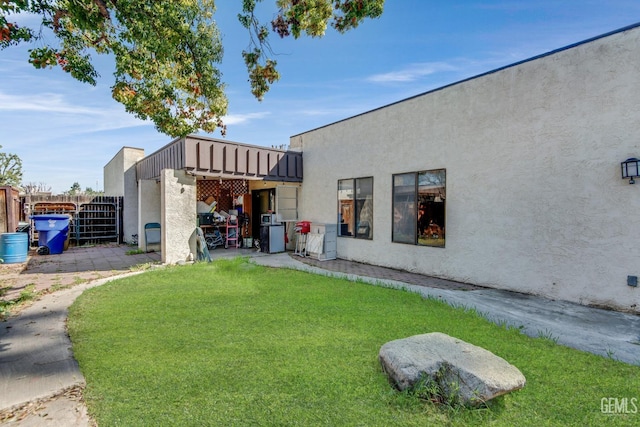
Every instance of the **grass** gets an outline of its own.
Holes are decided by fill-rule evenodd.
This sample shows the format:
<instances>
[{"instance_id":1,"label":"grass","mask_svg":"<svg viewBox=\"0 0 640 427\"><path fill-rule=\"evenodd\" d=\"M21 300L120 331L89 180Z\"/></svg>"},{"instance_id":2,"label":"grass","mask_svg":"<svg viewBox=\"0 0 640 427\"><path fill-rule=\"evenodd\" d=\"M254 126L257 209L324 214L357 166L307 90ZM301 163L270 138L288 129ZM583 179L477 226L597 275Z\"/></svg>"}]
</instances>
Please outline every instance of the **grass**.
<instances>
[{"instance_id":1,"label":"grass","mask_svg":"<svg viewBox=\"0 0 640 427\"><path fill-rule=\"evenodd\" d=\"M493 324L476 314L407 292L288 270L263 268L238 259L171 267L121 279L85 292L70 309L69 328L75 354L87 381L85 396L90 412L101 426L123 425L130 426L262 426L371 426L480 425L511 426L594 425L640 425L640 414L603 415L601 408L602 398L640 398L640 368L557 345L548 337L530 338L513 329ZM486 408L476 409L442 407L411 394L396 392L389 384L376 359L381 345L390 340L433 331L443 332L485 348L518 367L528 380L524 389L493 400Z\"/></svg>"},{"instance_id":2,"label":"grass","mask_svg":"<svg viewBox=\"0 0 640 427\"><path fill-rule=\"evenodd\" d=\"M129 270L133 272L140 271L142 271L150 269L156 265L157 265L157 263L149 262L147 263L137 264L130 267Z\"/></svg>"},{"instance_id":3,"label":"grass","mask_svg":"<svg viewBox=\"0 0 640 427\"><path fill-rule=\"evenodd\" d=\"M125 255L134 255L146 253L146 251L141 249L133 249L126 251Z\"/></svg>"},{"instance_id":4,"label":"grass","mask_svg":"<svg viewBox=\"0 0 640 427\"><path fill-rule=\"evenodd\" d=\"M19 297L15 299L11 300L0 300L0 321L6 319L11 313L11 309L16 309L20 307L24 304L33 300L37 297L38 293L35 289L35 284L31 283L31 284L26 285L24 290L22 290ZM5 293L4 289L0 293L0 297Z\"/></svg>"}]
</instances>

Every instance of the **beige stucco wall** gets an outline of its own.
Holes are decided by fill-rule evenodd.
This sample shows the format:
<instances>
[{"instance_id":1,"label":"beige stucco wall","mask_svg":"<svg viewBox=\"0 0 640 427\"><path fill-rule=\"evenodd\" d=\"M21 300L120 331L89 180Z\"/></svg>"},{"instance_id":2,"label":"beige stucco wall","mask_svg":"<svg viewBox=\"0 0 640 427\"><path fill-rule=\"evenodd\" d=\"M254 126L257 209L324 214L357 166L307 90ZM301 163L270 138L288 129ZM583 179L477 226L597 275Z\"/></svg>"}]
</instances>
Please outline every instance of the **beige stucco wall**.
<instances>
[{"instance_id":1,"label":"beige stucco wall","mask_svg":"<svg viewBox=\"0 0 640 427\"><path fill-rule=\"evenodd\" d=\"M338 179L374 176L374 239L370 241L338 237L338 257L389 266L475 284L537 294L587 304L595 304L640 312L640 289L627 286L627 275L640 275L640 185L630 185L620 178L620 162L630 157L640 157L640 29L619 33L451 86L291 138L291 147L302 147L304 155L304 179L301 208L303 218L318 222L336 222ZM391 243L392 174L440 168L447 168L446 249Z\"/></svg>"},{"instance_id":2,"label":"beige stucco wall","mask_svg":"<svg viewBox=\"0 0 640 427\"><path fill-rule=\"evenodd\" d=\"M138 184L136 174L136 169L135 164L124 171L124 186L123 209L123 238L125 242L130 243L133 237L132 235L138 233Z\"/></svg>"},{"instance_id":3,"label":"beige stucco wall","mask_svg":"<svg viewBox=\"0 0 640 427\"><path fill-rule=\"evenodd\" d=\"M196 239L195 230L197 225L196 204L196 176L188 175L183 171L166 169L162 171L161 181L162 229L162 262L171 264L189 260L190 256L196 257Z\"/></svg>"},{"instance_id":4,"label":"beige stucco wall","mask_svg":"<svg viewBox=\"0 0 640 427\"><path fill-rule=\"evenodd\" d=\"M140 180L138 184L138 247L145 250L145 237L144 228L145 224L154 222L162 225L161 204L161 183L154 180Z\"/></svg>"},{"instance_id":5,"label":"beige stucco wall","mask_svg":"<svg viewBox=\"0 0 640 427\"><path fill-rule=\"evenodd\" d=\"M124 171L124 146L103 168L103 178L105 195L114 196L124 196L124 179L123 175Z\"/></svg>"},{"instance_id":6,"label":"beige stucco wall","mask_svg":"<svg viewBox=\"0 0 640 427\"><path fill-rule=\"evenodd\" d=\"M136 174L135 167L136 162L144 157L144 150L139 148L123 147L103 169L104 187L105 195L123 197L123 238L126 243L131 242L133 234L138 233L138 195Z\"/></svg>"},{"instance_id":7,"label":"beige stucco wall","mask_svg":"<svg viewBox=\"0 0 640 427\"><path fill-rule=\"evenodd\" d=\"M112 196L119 196L121 197L125 195L125 182L124 173L136 164L135 163L144 157L144 150L142 149L129 147L122 147L114 157L105 165L103 169L104 189L105 195Z\"/></svg>"}]
</instances>

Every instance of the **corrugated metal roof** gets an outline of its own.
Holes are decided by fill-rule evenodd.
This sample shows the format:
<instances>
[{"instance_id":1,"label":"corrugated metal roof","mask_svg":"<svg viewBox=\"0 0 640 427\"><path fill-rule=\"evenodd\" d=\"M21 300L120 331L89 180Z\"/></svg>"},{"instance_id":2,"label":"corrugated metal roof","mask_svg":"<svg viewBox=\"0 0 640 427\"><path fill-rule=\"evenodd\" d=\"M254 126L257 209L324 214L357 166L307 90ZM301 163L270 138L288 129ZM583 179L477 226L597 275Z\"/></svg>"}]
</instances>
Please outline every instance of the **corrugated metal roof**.
<instances>
[{"instance_id":1,"label":"corrugated metal roof","mask_svg":"<svg viewBox=\"0 0 640 427\"><path fill-rule=\"evenodd\" d=\"M233 179L248 179L293 182L302 182L302 152L286 151L191 135L186 137L175 140L164 147L139 161L136 166L137 178L147 180L158 179L162 170L167 169L185 170L196 176Z\"/></svg>"}]
</instances>

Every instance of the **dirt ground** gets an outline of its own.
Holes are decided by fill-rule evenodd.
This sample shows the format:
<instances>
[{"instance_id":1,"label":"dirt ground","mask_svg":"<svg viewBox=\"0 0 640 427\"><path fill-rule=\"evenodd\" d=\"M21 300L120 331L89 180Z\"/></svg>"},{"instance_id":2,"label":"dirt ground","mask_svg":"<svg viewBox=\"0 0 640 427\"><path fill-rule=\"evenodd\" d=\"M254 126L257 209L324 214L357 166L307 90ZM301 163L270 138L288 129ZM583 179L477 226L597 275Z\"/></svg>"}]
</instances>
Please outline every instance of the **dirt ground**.
<instances>
[{"instance_id":1,"label":"dirt ground","mask_svg":"<svg viewBox=\"0 0 640 427\"><path fill-rule=\"evenodd\" d=\"M30 249L26 263L0 264L0 300L13 301L19 298L23 292L30 294L42 294L97 279L115 276L152 263L157 263L161 260L159 253L134 253L131 247L125 245L109 244L104 244L95 246L71 247L61 254L51 255L38 255L34 249Z\"/></svg>"}]
</instances>

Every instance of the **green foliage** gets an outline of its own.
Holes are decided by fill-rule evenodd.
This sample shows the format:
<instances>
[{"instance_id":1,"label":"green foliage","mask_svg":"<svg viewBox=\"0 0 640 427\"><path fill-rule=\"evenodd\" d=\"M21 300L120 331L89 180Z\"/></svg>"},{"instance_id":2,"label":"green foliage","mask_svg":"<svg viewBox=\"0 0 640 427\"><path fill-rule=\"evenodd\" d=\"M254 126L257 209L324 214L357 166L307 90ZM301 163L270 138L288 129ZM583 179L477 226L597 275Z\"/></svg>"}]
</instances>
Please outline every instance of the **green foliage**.
<instances>
[{"instance_id":1,"label":"green foliage","mask_svg":"<svg viewBox=\"0 0 640 427\"><path fill-rule=\"evenodd\" d=\"M538 338L549 340L551 342L557 345L558 337L553 335L553 333L548 329L543 330L545 331L539 330L538 333Z\"/></svg>"},{"instance_id":2,"label":"green foliage","mask_svg":"<svg viewBox=\"0 0 640 427\"><path fill-rule=\"evenodd\" d=\"M213 19L215 0L177 0L171 1L141 0L42 0L38 1L0 0L0 49L17 43L37 40L42 45L30 50L30 63L37 68L59 67L77 80L94 85L99 76L92 63L92 53L113 54L116 63L115 80L112 90L113 98L124 105L127 111L144 120L151 120L159 131L174 136L183 136L201 129L209 133L219 128L223 136L227 130L221 118L226 114L228 103L218 64L222 61L223 50L221 36ZM301 0L291 1L275 0L280 13L272 23L273 31L284 37L290 34L297 38L303 33L315 37L323 35L330 20L335 28L342 32L355 27L364 19L379 17L385 0ZM251 91L260 101L272 85L280 78L275 61L268 56L271 52L268 40L269 29L254 16L257 0L244 0L239 18L241 24L249 30L250 48L242 53L248 71ZM28 11L42 18L39 31L21 27L7 19L10 15ZM46 44L44 28L53 31L57 45Z\"/></svg>"},{"instance_id":3,"label":"green foliage","mask_svg":"<svg viewBox=\"0 0 640 427\"><path fill-rule=\"evenodd\" d=\"M83 191L81 186L78 182L74 182L70 188L69 190L64 192L65 195L73 196L84 195L102 195L105 193L102 191L93 190L91 187L87 187Z\"/></svg>"},{"instance_id":4,"label":"green foliage","mask_svg":"<svg viewBox=\"0 0 640 427\"><path fill-rule=\"evenodd\" d=\"M146 253L144 250L140 249L133 249L126 251L125 255L134 255Z\"/></svg>"},{"instance_id":5,"label":"green foliage","mask_svg":"<svg viewBox=\"0 0 640 427\"><path fill-rule=\"evenodd\" d=\"M22 180L22 160L15 154L0 152L0 186L11 186L18 187ZM0 144L0 150L2 147Z\"/></svg>"},{"instance_id":6,"label":"green foliage","mask_svg":"<svg viewBox=\"0 0 640 427\"><path fill-rule=\"evenodd\" d=\"M329 24L341 33L357 27L365 18L378 18L383 13L384 0L278 0L279 13L272 23L273 30L282 37L293 35L296 39L303 33L313 37L323 36ZM250 1L245 3L254 3L255 8L255 2Z\"/></svg>"},{"instance_id":7,"label":"green foliage","mask_svg":"<svg viewBox=\"0 0 640 427\"><path fill-rule=\"evenodd\" d=\"M0 49L13 45L15 45L23 41L28 41L32 39L33 35L32 31L27 28L23 28L14 23L7 21L6 16L10 13L18 13L27 9L28 3L26 0L14 1L0 0Z\"/></svg>"},{"instance_id":8,"label":"green foliage","mask_svg":"<svg viewBox=\"0 0 640 427\"><path fill-rule=\"evenodd\" d=\"M74 182L70 188L71 189L64 193L71 196L79 195L82 192L80 184L78 182Z\"/></svg>"},{"instance_id":9,"label":"green foliage","mask_svg":"<svg viewBox=\"0 0 640 427\"><path fill-rule=\"evenodd\" d=\"M16 308L26 303L35 299L38 295L38 293L35 289L35 284L28 284L25 289L21 291L20 295L17 299L9 300L0 299L0 320L6 319L10 314L12 308ZM0 294L0 296L4 293L4 289Z\"/></svg>"},{"instance_id":10,"label":"green foliage","mask_svg":"<svg viewBox=\"0 0 640 427\"><path fill-rule=\"evenodd\" d=\"M451 426L630 425L638 422L637 414L611 416L601 412L602 397L636 397L640 386L640 368L557 345L546 339L532 338L486 321L477 315L416 294L295 271L259 267L239 258L160 269L111 282L84 292L71 307L68 324L74 352L88 384L84 396L99 425L314 425L410 426L443 425ZM378 362L379 347L391 340L438 330L489 350L518 367L527 378L526 388L491 401L480 409L442 405L419 394L399 393L389 383ZM445 397L450 391L425 382L422 392L431 390Z\"/></svg>"},{"instance_id":11,"label":"green foliage","mask_svg":"<svg viewBox=\"0 0 640 427\"><path fill-rule=\"evenodd\" d=\"M384 0L277 0L278 14L271 22L272 31L278 34L281 38L292 36L297 39L303 34L313 37L322 37L325 33L329 22L338 32L345 32L358 26L366 18L378 18L383 12ZM249 75L252 94L257 98L261 100L274 82L279 80L280 76L276 69L276 62L270 58L271 48L268 37L269 31L267 27L261 23L255 14L257 3L263 0L243 0L243 9L238 18L242 25L249 30L251 37L249 49L242 52Z\"/></svg>"},{"instance_id":12,"label":"green foliage","mask_svg":"<svg viewBox=\"0 0 640 427\"><path fill-rule=\"evenodd\" d=\"M460 386L459 378L456 378L447 364L443 364L433 376L423 374L415 385L404 392L409 395L428 402L434 403L451 410L460 410L464 406L461 401L459 396Z\"/></svg>"}]
</instances>

